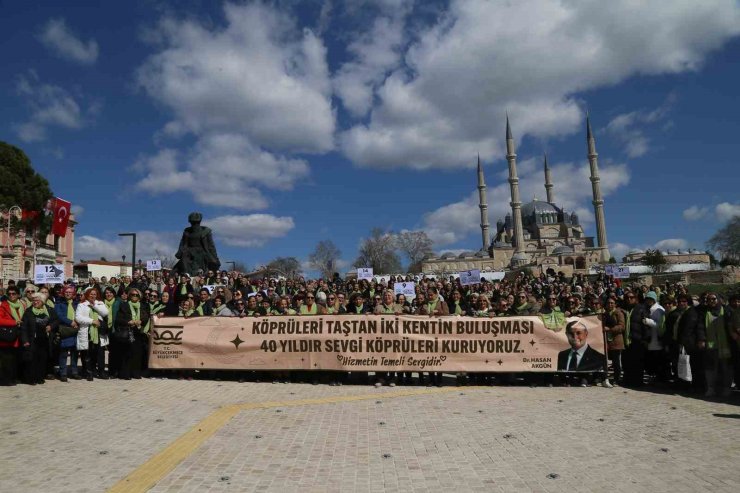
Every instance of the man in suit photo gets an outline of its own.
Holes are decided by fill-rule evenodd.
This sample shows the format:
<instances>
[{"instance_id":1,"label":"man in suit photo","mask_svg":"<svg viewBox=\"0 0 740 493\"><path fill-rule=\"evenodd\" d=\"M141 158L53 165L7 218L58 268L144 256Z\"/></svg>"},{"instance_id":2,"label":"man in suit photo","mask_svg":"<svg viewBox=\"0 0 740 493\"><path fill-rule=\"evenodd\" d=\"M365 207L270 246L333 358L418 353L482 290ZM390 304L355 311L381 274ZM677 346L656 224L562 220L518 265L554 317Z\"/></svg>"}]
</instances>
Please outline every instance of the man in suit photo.
<instances>
[{"instance_id":1,"label":"man in suit photo","mask_svg":"<svg viewBox=\"0 0 740 493\"><path fill-rule=\"evenodd\" d=\"M587 344L588 330L586 326L580 321L571 321L566 326L566 335L572 348L561 351L558 355L558 371L576 371L591 372L603 370L604 366L604 355L591 347Z\"/></svg>"}]
</instances>

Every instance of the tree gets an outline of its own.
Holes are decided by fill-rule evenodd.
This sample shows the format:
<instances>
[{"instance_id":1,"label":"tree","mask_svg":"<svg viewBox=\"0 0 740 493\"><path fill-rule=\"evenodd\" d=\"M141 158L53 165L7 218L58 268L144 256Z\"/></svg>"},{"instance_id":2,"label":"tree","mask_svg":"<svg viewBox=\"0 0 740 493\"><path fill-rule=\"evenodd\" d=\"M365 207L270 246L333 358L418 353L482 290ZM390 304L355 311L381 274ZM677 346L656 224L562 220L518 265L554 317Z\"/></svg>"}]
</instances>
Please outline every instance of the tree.
<instances>
[{"instance_id":1,"label":"tree","mask_svg":"<svg viewBox=\"0 0 740 493\"><path fill-rule=\"evenodd\" d=\"M609 259L608 263L611 264L616 264L617 262L615 257L613 256L612 255Z\"/></svg>"},{"instance_id":2,"label":"tree","mask_svg":"<svg viewBox=\"0 0 740 493\"><path fill-rule=\"evenodd\" d=\"M667 263L665 256L657 249L653 250L647 249L642 260L643 265L650 267L653 273L661 272Z\"/></svg>"},{"instance_id":3,"label":"tree","mask_svg":"<svg viewBox=\"0 0 740 493\"><path fill-rule=\"evenodd\" d=\"M372 267L375 274L387 274L398 273L402 270L400 258L396 252L396 239L395 235L380 228L373 228L369 237L363 240L360 246L358 257L353 264L357 267Z\"/></svg>"},{"instance_id":4,"label":"tree","mask_svg":"<svg viewBox=\"0 0 740 493\"><path fill-rule=\"evenodd\" d=\"M312 268L320 272L323 278L331 278L337 267L337 262L341 256L341 252L335 244L330 240L322 240L317 245L314 251L309 256L309 263Z\"/></svg>"},{"instance_id":5,"label":"tree","mask_svg":"<svg viewBox=\"0 0 740 493\"><path fill-rule=\"evenodd\" d=\"M716 232L707 242L708 247L720 254L723 262L731 265L740 261L740 216L736 216L728 222L728 224Z\"/></svg>"},{"instance_id":6,"label":"tree","mask_svg":"<svg viewBox=\"0 0 740 493\"><path fill-rule=\"evenodd\" d=\"M407 271L415 273L421 272L421 262L426 255L432 253L432 247L433 243L424 231L406 231L396 235L396 244L398 249L408 257L409 261L409 265Z\"/></svg>"},{"instance_id":7,"label":"tree","mask_svg":"<svg viewBox=\"0 0 740 493\"><path fill-rule=\"evenodd\" d=\"M294 278L301 274L302 271L300 262L294 257L278 257L267 263L266 269L268 274L273 273L281 275L290 278Z\"/></svg>"},{"instance_id":8,"label":"tree","mask_svg":"<svg viewBox=\"0 0 740 493\"><path fill-rule=\"evenodd\" d=\"M20 149L4 142L0 141L0 209L7 209L13 206L18 206L23 210L28 212L37 213L34 218L23 221L11 221L11 227L16 230L21 227L33 226L37 231L37 236L41 238L45 237L51 227L51 220L43 212L48 201L53 196L47 180L35 172L26 154Z\"/></svg>"}]
</instances>

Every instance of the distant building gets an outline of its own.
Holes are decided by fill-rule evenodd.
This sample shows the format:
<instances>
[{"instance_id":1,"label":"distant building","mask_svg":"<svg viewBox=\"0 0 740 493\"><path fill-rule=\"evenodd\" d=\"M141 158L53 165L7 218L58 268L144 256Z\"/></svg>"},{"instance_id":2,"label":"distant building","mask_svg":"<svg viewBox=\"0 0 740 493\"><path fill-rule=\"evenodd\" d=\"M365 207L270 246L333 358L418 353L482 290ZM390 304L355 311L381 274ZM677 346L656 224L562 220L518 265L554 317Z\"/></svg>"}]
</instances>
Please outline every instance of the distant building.
<instances>
[{"instance_id":1,"label":"distant building","mask_svg":"<svg viewBox=\"0 0 740 493\"><path fill-rule=\"evenodd\" d=\"M482 248L478 252L471 251L456 255L449 253L439 257L432 255L425 258L422 263L422 273L449 273L475 269L486 271L496 271L520 267L533 267L545 271L550 268L570 275L574 273L587 273L591 266L598 263L606 263L610 258L606 236L606 225L601 194L595 140L587 116L587 146L597 234L596 238L585 235L576 213L567 211L555 204L550 169L545 155L544 168L546 201L535 198L522 206L519 194L519 180L517 175L515 146L508 119L506 131L507 155L512 212L498 221L493 240L489 239L488 210L485 179L479 158L477 171L478 177L479 205L481 216Z\"/></svg>"},{"instance_id":2,"label":"distant building","mask_svg":"<svg viewBox=\"0 0 740 493\"><path fill-rule=\"evenodd\" d=\"M0 215L1 228L0 233L0 278L5 286L7 280L33 280L36 265L60 264L64 266L65 278L71 278L73 274L74 254L74 237L76 222L72 214L64 237L50 234L44 238L42 242L35 242L31 231L22 230L8 235L8 211L3 211Z\"/></svg>"},{"instance_id":3,"label":"distant building","mask_svg":"<svg viewBox=\"0 0 740 493\"><path fill-rule=\"evenodd\" d=\"M709 252L692 249L682 250L661 251L668 264L689 264L694 263L711 264ZM642 261L645 255L645 251L638 249L630 251L628 254L624 256L623 262L629 264L641 264Z\"/></svg>"},{"instance_id":4,"label":"distant building","mask_svg":"<svg viewBox=\"0 0 740 493\"><path fill-rule=\"evenodd\" d=\"M96 260L80 260L80 262L74 265L74 277L78 279L84 279L95 278L99 280L102 276L108 279L112 277L131 276L132 272L131 264L118 261Z\"/></svg>"}]
</instances>

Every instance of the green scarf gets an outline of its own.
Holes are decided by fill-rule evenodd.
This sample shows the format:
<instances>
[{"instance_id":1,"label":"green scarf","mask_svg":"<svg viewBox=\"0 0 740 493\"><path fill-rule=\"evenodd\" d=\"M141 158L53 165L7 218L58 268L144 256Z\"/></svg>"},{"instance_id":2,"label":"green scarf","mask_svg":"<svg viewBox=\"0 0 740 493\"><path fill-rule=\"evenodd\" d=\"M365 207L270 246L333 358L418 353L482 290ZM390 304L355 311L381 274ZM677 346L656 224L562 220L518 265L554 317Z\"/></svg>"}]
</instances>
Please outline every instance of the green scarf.
<instances>
[{"instance_id":1,"label":"green scarf","mask_svg":"<svg viewBox=\"0 0 740 493\"><path fill-rule=\"evenodd\" d=\"M454 314L459 315L463 314L462 313L462 310L460 306L460 302L458 301L454 301L455 306L454 313Z\"/></svg>"},{"instance_id":2,"label":"green scarf","mask_svg":"<svg viewBox=\"0 0 740 493\"><path fill-rule=\"evenodd\" d=\"M385 314L391 314L395 313L393 304L388 307L384 304L382 304L381 307L381 312Z\"/></svg>"},{"instance_id":3,"label":"green scarf","mask_svg":"<svg viewBox=\"0 0 740 493\"><path fill-rule=\"evenodd\" d=\"M216 307L214 307L214 316L218 316L226 307L225 303Z\"/></svg>"},{"instance_id":4,"label":"green scarf","mask_svg":"<svg viewBox=\"0 0 740 493\"><path fill-rule=\"evenodd\" d=\"M563 328L566 324L566 318L563 312L557 309L553 309L549 314L540 313L540 317L542 320L546 328L550 330L558 330Z\"/></svg>"},{"instance_id":5,"label":"green scarf","mask_svg":"<svg viewBox=\"0 0 740 493\"><path fill-rule=\"evenodd\" d=\"M719 359L729 359L731 354L727 337L727 332L725 327L724 308L720 307L719 315L715 317L708 309L705 316L706 336L706 344L708 349L717 349L719 354Z\"/></svg>"},{"instance_id":6,"label":"green scarf","mask_svg":"<svg viewBox=\"0 0 740 493\"><path fill-rule=\"evenodd\" d=\"M631 315L634 308L626 312L625 323L624 342L625 348L629 347L631 343L630 327L631 323Z\"/></svg>"},{"instance_id":7,"label":"green scarf","mask_svg":"<svg viewBox=\"0 0 740 493\"><path fill-rule=\"evenodd\" d=\"M90 341L94 344L100 344L99 336L98 327L93 324L91 324L89 328ZM99 321L99 316L97 312L93 308L94 304L90 303L90 310L89 317L94 321Z\"/></svg>"},{"instance_id":8,"label":"green scarf","mask_svg":"<svg viewBox=\"0 0 740 493\"><path fill-rule=\"evenodd\" d=\"M107 325L110 330L111 328L112 330L114 321L113 306L116 300L114 298L110 300L105 299L104 302L108 310Z\"/></svg>"},{"instance_id":9,"label":"green scarf","mask_svg":"<svg viewBox=\"0 0 740 493\"><path fill-rule=\"evenodd\" d=\"M12 302L8 300L8 303L11 308L11 315L17 322L21 321L25 309L24 305L20 301Z\"/></svg>"},{"instance_id":10,"label":"green scarf","mask_svg":"<svg viewBox=\"0 0 740 493\"><path fill-rule=\"evenodd\" d=\"M72 322L76 321L75 320L75 310L73 304L73 300L67 300L67 318Z\"/></svg>"},{"instance_id":11,"label":"green scarf","mask_svg":"<svg viewBox=\"0 0 740 493\"><path fill-rule=\"evenodd\" d=\"M180 294L182 295L186 295L187 293L187 286L186 284L182 284L180 290Z\"/></svg>"},{"instance_id":12,"label":"green scarf","mask_svg":"<svg viewBox=\"0 0 740 493\"><path fill-rule=\"evenodd\" d=\"M135 321L141 321L141 307L140 302L133 302L129 301L128 303L131 310L132 320ZM141 327L141 332L145 334L149 332L151 320L150 318L145 325Z\"/></svg>"},{"instance_id":13,"label":"green scarf","mask_svg":"<svg viewBox=\"0 0 740 493\"><path fill-rule=\"evenodd\" d=\"M355 307L356 311L357 314L361 314L363 309L363 306L365 305L360 305Z\"/></svg>"},{"instance_id":14,"label":"green scarf","mask_svg":"<svg viewBox=\"0 0 740 493\"><path fill-rule=\"evenodd\" d=\"M157 303L150 303L150 315L155 315L160 312L164 310L165 306L165 305L160 302L155 302Z\"/></svg>"},{"instance_id":15,"label":"green scarf","mask_svg":"<svg viewBox=\"0 0 740 493\"><path fill-rule=\"evenodd\" d=\"M432 314L433 314L439 300L438 297L433 303L429 302L427 302L427 314L431 315Z\"/></svg>"},{"instance_id":16,"label":"green scarf","mask_svg":"<svg viewBox=\"0 0 740 493\"><path fill-rule=\"evenodd\" d=\"M34 315L38 316L45 315L48 317L49 315L47 308L44 306L40 307L42 308L38 308L32 307L32 311Z\"/></svg>"},{"instance_id":17,"label":"green scarf","mask_svg":"<svg viewBox=\"0 0 740 493\"><path fill-rule=\"evenodd\" d=\"M306 305L301 305L300 310L301 315L316 315L317 313L317 305L314 303L310 312Z\"/></svg>"}]
</instances>

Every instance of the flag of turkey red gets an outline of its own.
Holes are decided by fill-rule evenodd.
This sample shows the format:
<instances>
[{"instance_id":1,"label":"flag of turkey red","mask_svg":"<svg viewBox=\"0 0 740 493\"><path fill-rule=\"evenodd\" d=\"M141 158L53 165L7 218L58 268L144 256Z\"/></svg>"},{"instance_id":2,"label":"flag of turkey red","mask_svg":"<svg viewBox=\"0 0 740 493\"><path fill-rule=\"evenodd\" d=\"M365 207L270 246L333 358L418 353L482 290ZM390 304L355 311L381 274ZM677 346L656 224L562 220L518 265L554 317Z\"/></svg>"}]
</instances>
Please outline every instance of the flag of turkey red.
<instances>
[{"instance_id":1,"label":"flag of turkey red","mask_svg":"<svg viewBox=\"0 0 740 493\"><path fill-rule=\"evenodd\" d=\"M55 198L53 205L53 219L52 234L64 237L66 234L70 213L71 203L59 198Z\"/></svg>"}]
</instances>

